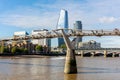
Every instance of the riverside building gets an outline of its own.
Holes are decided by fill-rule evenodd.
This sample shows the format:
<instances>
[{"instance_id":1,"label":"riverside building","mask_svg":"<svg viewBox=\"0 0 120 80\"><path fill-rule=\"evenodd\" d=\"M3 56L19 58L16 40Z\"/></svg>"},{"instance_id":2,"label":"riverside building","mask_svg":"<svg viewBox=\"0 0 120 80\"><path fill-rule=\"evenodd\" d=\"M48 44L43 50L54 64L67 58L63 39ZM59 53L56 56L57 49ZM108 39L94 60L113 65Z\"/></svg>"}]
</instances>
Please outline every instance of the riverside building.
<instances>
[{"instance_id":1,"label":"riverside building","mask_svg":"<svg viewBox=\"0 0 120 80\"><path fill-rule=\"evenodd\" d=\"M90 42L80 42L78 46L78 48L87 49L100 49L101 48L101 44L93 40L88 41Z\"/></svg>"},{"instance_id":2,"label":"riverside building","mask_svg":"<svg viewBox=\"0 0 120 80\"><path fill-rule=\"evenodd\" d=\"M32 44L38 45L36 44L44 46L51 47L51 39L47 38L43 39L33 39L31 40ZM49 34L48 30L46 29L42 29L40 30L32 30L32 31L31 35L34 36L40 36Z\"/></svg>"},{"instance_id":3,"label":"riverside building","mask_svg":"<svg viewBox=\"0 0 120 80\"><path fill-rule=\"evenodd\" d=\"M27 37L29 34L25 31L17 31L16 33L15 31L13 35L14 39L17 38ZM28 40L23 40L19 39L18 41L12 41L12 46L15 46L19 44L20 43L28 44L26 43L30 42L29 43L31 42Z\"/></svg>"}]
</instances>

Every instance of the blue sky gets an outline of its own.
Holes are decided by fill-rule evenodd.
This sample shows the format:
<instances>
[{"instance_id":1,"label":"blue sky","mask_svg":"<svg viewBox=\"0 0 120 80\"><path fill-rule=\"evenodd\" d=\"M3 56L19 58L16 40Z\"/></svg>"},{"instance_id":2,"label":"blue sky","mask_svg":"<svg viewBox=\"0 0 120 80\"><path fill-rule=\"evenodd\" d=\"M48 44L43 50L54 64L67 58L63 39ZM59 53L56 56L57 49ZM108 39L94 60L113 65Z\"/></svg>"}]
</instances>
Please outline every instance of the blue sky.
<instances>
[{"instance_id":1,"label":"blue sky","mask_svg":"<svg viewBox=\"0 0 120 80\"><path fill-rule=\"evenodd\" d=\"M49 29L55 29L59 15L59 13L61 9L65 9L68 11L69 15L69 28L73 28L73 23L78 20L82 21L83 27L83 29L87 30L90 29L102 29L111 30L115 28L120 28L120 0L0 0L0 37L6 36L12 36L15 31L24 31L24 30L30 33L32 29L40 29L44 28ZM99 38L95 37L84 37L84 41L95 40L102 43L102 46L107 47L119 47L120 45L120 38L118 37L103 37Z\"/></svg>"}]
</instances>

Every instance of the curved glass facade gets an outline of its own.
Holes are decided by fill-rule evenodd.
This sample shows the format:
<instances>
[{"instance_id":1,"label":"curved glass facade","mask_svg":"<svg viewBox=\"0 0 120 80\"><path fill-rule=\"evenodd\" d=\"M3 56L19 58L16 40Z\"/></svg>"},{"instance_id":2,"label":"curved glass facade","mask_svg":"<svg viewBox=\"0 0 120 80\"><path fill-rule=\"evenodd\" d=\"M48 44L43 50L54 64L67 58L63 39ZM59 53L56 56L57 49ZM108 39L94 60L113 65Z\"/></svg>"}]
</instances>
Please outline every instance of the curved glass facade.
<instances>
[{"instance_id":1,"label":"curved glass facade","mask_svg":"<svg viewBox=\"0 0 120 80\"><path fill-rule=\"evenodd\" d=\"M68 29L68 12L66 10L62 9L60 12L58 22L57 23L57 27L55 28L60 29ZM55 38L53 39L52 40L52 47L59 47L63 44L65 44L64 41L64 39L62 38ZM64 31L67 33L67 30Z\"/></svg>"},{"instance_id":2,"label":"curved glass facade","mask_svg":"<svg viewBox=\"0 0 120 80\"><path fill-rule=\"evenodd\" d=\"M68 29L68 12L66 10L62 10L61 9L60 14L57 26L58 29Z\"/></svg>"},{"instance_id":3,"label":"curved glass facade","mask_svg":"<svg viewBox=\"0 0 120 80\"><path fill-rule=\"evenodd\" d=\"M60 12L59 21L58 19L57 29L68 29L68 12L66 10L62 9ZM58 38L58 47L62 45L63 43L64 45L64 39L62 38ZM67 32L67 30L64 31Z\"/></svg>"}]
</instances>

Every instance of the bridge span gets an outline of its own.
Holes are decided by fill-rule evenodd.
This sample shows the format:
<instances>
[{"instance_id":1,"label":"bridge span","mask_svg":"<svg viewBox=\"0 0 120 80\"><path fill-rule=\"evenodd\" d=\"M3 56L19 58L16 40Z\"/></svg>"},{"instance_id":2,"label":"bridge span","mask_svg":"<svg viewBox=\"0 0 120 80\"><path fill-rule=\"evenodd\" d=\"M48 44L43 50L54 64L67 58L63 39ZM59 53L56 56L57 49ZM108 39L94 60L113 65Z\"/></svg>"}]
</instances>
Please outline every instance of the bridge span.
<instances>
[{"instance_id":1,"label":"bridge span","mask_svg":"<svg viewBox=\"0 0 120 80\"><path fill-rule=\"evenodd\" d=\"M68 29L67 30L66 36L68 37L81 36L81 37L84 36L99 36L97 37L106 36L120 36L120 31L118 29L110 30L78 30ZM63 37L61 30L66 30L66 29L58 29L54 30L48 31L49 34L39 34L41 33L34 35L20 36L15 36L11 37L1 38L0 41L4 41L15 40L22 40L37 39L50 38L54 38Z\"/></svg>"},{"instance_id":2,"label":"bridge span","mask_svg":"<svg viewBox=\"0 0 120 80\"><path fill-rule=\"evenodd\" d=\"M108 57L106 56L110 54L112 58L113 57L116 57L117 54L117 58L120 54L120 48L102 48L98 49L75 49L75 52L76 54L81 56L82 58L83 56L83 55L87 53L92 54L88 56L96 56L97 55L98 56L103 55L104 57Z\"/></svg>"}]
</instances>

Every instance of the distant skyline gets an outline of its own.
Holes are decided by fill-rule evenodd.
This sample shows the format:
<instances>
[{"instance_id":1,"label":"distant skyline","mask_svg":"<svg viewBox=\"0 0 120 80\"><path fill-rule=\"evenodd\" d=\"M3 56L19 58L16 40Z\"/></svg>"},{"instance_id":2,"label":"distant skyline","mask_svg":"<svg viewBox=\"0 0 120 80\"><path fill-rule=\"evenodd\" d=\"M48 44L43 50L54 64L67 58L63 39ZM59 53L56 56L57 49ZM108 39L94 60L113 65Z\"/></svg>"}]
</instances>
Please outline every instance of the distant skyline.
<instances>
[{"instance_id":1,"label":"distant skyline","mask_svg":"<svg viewBox=\"0 0 120 80\"><path fill-rule=\"evenodd\" d=\"M120 0L0 0L0 38L5 36L12 36L15 31L26 31L30 33L33 29L41 29L45 28L50 30L56 28L57 22L59 17L59 13L61 9L64 9L68 11L69 21L69 28L73 28L73 23L76 21L82 21L83 27L83 29L89 29L87 30L96 29L102 29L111 30L115 28L116 28L120 29ZM100 38L92 37L85 37L84 36L83 41L96 40L96 41L101 43L103 47L120 47L120 37L104 37Z\"/></svg>"}]
</instances>

